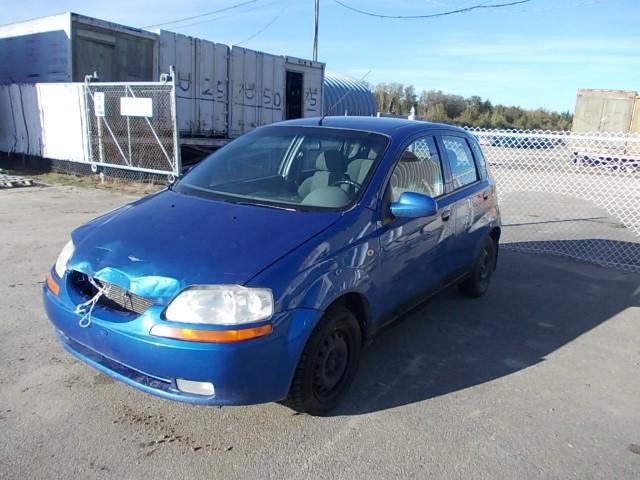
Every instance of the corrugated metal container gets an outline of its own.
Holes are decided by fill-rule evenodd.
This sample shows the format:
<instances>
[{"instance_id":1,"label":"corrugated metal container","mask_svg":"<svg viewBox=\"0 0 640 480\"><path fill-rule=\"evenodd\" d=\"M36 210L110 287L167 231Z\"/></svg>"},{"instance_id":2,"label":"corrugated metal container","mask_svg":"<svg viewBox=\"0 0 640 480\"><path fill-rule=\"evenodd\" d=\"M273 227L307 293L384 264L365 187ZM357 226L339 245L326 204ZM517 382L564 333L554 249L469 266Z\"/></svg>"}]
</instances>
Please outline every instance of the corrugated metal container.
<instances>
[{"instance_id":1,"label":"corrugated metal container","mask_svg":"<svg viewBox=\"0 0 640 480\"><path fill-rule=\"evenodd\" d=\"M572 130L576 132L597 132L626 133L630 131L631 124L637 93L634 91L578 89Z\"/></svg>"},{"instance_id":2,"label":"corrugated metal container","mask_svg":"<svg viewBox=\"0 0 640 480\"><path fill-rule=\"evenodd\" d=\"M259 126L283 120L284 96L284 58L239 47L232 47L231 51L229 69L231 82L230 105L230 122L229 133L231 137L236 137Z\"/></svg>"},{"instance_id":3,"label":"corrugated metal container","mask_svg":"<svg viewBox=\"0 0 640 480\"><path fill-rule=\"evenodd\" d=\"M72 80L71 65L71 13L63 14L0 26L0 83L68 82Z\"/></svg>"},{"instance_id":4,"label":"corrugated metal container","mask_svg":"<svg viewBox=\"0 0 640 480\"><path fill-rule=\"evenodd\" d=\"M230 104L230 124L229 133L231 137L236 137L257 127L286 119L316 116L320 115L322 110L322 96L324 69L324 64L295 58L278 56L239 47L232 47L229 68L231 83Z\"/></svg>"},{"instance_id":5,"label":"corrugated metal container","mask_svg":"<svg viewBox=\"0 0 640 480\"><path fill-rule=\"evenodd\" d=\"M369 89L366 83L349 78L345 76L330 72L326 72L324 78L324 109L323 114L335 115L362 116L375 116L377 112L377 108L374 95Z\"/></svg>"},{"instance_id":6,"label":"corrugated metal container","mask_svg":"<svg viewBox=\"0 0 640 480\"><path fill-rule=\"evenodd\" d=\"M0 151L32 155L47 158L80 162L86 161L87 141L84 122L85 100L83 85L65 82L66 83L49 83L0 85Z\"/></svg>"},{"instance_id":7,"label":"corrugated metal container","mask_svg":"<svg viewBox=\"0 0 640 480\"><path fill-rule=\"evenodd\" d=\"M227 135L228 69L229 46L171 32L159 30L158 75L169 72L169 66L174 66L176 75L178 127L182 134L223 137Z\"/></svg>"},{"instance_id":8,"label":"corrugated metal container","mask_svg":"<svg viewBox=\"0 0 640 480\"><path fill-rule=\"evenodd\" d=\"M97 71L100 80L105 82L128 81L152 81L156 67L156 36L149 32L71 13L72 25L71 45L73 58L73 81L83 81L86 75Z\"/></svg>"},{"instance_id":9,"label":"corrugated metal container","mask_svg":"<svg viewBox=\"0 0 640 480\"><path fill-rule=\"evenodd\" d=\"M57 15L8 25L0 26L0 83L22 83L83 81L85 75L97 71L102 81L151 81L154 75L156 54L156 39L154 34L137 29L71 13Z\"/></svg>"}]
</instances>

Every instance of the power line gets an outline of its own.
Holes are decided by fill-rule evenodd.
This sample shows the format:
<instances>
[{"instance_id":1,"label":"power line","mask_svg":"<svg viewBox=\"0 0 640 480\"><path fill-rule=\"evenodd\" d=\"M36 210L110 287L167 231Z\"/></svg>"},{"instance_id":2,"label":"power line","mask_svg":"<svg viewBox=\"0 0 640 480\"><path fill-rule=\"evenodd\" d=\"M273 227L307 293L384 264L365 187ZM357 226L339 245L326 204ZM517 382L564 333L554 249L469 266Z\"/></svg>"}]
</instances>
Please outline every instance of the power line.
<instances>
[{"instance_id":1,"label":"power line","mask_svg":"<svg viewBox=\"0 0 640 480\"><path fill-rule=\"evenodd\" d=\"M513 6L530 2L532 0L522 0L498 4L480 4L454 10L432 14L422 15L391 15L379 14L359 9L346 4L339 0L333 0L338 4L343 7L354 12L369 16L386 19L426 19L470 12L470 11L478 9L488 9Z\"/></svg>"},{"instance_id":2,"label":"power line","mask_svg":"<svg viewBox=\"0 0 640 480\"><path fill-rule=\"evenodd\" d=\"M281 3L282 0L276 0L258 6L254 8L229 13L225 15L221 15L213 18L199 21L176 26L169 27L173 30L179 30L193 26L199 25L216 21L223 19L254 12L259 9L262 9L275 4Z\"/></svg>"},{"instance_id":3,"label":"power line","mask_svg":"<svg viewBox=\"0 0 640 480\"><path fill-rule=\"evenodd\" d=\"M141 28L145 29L154 27L158 27L181 22L215 14L220 13L227 11L258 2L259 0L248 0L241 3L213 11L192 16L173 20L162 23L141 27Z\"/></svg>"},{"instance_id":4,"label":"power line","mask_svg":"<svg viewBox=\"0 0 640 480\"><path fill-rule=\"evenodd\" d=\"M259 35L269 28L280 16L284 11L287 8L285 7L279 11L270 21L259 30L247 38L239 42L233 44L234 46L238 46L251 40Z\"/></svg>"}]
</instances>

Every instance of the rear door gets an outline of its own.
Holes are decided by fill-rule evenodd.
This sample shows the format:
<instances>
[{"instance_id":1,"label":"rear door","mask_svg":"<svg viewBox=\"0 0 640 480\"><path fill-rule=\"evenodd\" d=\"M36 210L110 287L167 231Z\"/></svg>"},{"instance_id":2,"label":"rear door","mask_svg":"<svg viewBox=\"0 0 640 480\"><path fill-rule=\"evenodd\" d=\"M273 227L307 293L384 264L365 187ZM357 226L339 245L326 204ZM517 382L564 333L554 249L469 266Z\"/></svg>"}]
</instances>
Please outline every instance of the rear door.
<instances>
[{"instance_id":1,"label":"rear door","mask_svg":"<svg viewBox=\"0 0 640 480\"><path fill-rule=\"evenodd\" d=\"M438 140L442 147L449 192L448 196L451 207L451 220L454 231L454 239L450 242L448 255L453 274L470 265L474 260L479 250L479 246L488 233L488 226L484 224L485 208L491 197L490 186L484 161L476 160L473 153L473 146L481 153L479 146L471 144L475 141L468 138L464 133L454 132L448 132L442 134Z\"/></svg>"}]
</instances>

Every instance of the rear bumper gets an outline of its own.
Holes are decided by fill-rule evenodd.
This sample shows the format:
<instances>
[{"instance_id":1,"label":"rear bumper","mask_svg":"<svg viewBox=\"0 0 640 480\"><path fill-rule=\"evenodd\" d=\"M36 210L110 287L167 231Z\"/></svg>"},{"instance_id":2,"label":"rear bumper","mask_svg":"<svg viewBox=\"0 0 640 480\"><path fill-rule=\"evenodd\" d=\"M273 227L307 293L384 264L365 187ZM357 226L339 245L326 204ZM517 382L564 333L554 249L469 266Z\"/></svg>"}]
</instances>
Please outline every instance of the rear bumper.
<instances>
[{"instance_id":1,"label":"rear bumper","mask_svg":"<svg viewBox=\"0 0 640 480\"><path fill-rule=\"evenodd\" d=\"M45 309L64 348L81 361L114 378L148 393L173 400L206 405L242 405L278 401L286 396L298 360L307 338L321 316L317 310L302 309L279 313L272 318L273 332L267 336L231 344L202 343L167 339L149 335L149 330L157 323L168 323L160 318L162 307L153 307L141 316L114 321L113 315L95 308L90 327L79 327L80 316L73 312L74 304L69 298L64 285L57 297L45 285L42 290ZM213 383L216 393L211 396L194 395L178 391L176 379Z\"/></svg>"}]
</instances>

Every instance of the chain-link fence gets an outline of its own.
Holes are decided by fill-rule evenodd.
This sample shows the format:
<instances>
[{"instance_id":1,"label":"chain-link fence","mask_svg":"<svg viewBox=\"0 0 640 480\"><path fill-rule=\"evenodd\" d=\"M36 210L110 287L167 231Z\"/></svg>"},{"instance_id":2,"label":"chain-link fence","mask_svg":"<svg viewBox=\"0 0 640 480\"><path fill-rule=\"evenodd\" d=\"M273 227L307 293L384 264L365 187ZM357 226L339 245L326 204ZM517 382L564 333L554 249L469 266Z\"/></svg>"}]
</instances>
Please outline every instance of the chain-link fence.
<instances>
[{"instance_id":1,"label":"chain-link fence","mask_svg":"<svg viewBox=\"0 0 640 480\"><path fill-rule=\"evenodd\" d=\"M178 176L181 172L180 151L176 121L176 115L174 85L170 83L154 82L152 83L87 83L85 87L88 146L88 158L93 166L108 175L133 180L145 179L152 175Z\"/></svg>"},{"instance_id":2,"label":"chain-link fence","mask_svg":"<svg viewBox=\"0 0 640 480\"><path fill-rule=\"evenodd\" d=\"M640 272L640 135L623 134L468 129L478 138L497 183L504 226L502 240L507 249L567 256L606 266L632 271Z\"/></svg>"}]
</instances>

